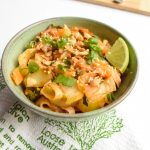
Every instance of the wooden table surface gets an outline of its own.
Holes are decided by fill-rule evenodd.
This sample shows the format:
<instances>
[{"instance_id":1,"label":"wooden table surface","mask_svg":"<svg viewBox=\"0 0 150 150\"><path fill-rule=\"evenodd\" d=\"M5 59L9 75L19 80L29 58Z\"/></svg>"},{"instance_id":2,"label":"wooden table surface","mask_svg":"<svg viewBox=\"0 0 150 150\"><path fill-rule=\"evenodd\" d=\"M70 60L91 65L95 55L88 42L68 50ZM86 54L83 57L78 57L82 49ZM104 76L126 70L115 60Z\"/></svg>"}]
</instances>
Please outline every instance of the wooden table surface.
<instances>
[{"instance_id":1,"label":"wooden table surface","mask_svg":"<svg viewBox=\"0 0 150 150\"><path fill-rule=\"evenodd\" d=\"M128 11L136 13L140 13L141 14L150 16L150 0L123 0L123 2L119 4L118 3L114 3L113 0L80 0L82 1L91 3L98 4L105 6L114 8Z\"/></svg>"}]
</instances>

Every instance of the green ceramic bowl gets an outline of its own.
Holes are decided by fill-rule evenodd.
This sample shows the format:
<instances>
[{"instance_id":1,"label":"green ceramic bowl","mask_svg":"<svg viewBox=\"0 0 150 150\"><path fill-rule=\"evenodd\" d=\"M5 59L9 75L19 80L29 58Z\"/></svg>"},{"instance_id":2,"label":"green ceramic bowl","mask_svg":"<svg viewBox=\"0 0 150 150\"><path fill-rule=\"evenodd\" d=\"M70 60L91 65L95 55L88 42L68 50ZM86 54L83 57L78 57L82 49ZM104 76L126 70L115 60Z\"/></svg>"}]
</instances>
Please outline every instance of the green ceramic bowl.
<instances>
[{"instance_id":1,"label":"green ceramic bowl","mask_svg":"<svg viewBox=\"0 0 150 150\"><path fill-rule=\"evenodd\" d=\"M56 18L53 18L40 21L29 26L25 28L16 34L10 41L7 45L4 51L2 59L2 69L3 75L7 85L9 88L20 101L27 105L30 109L39 114L46 117L52 117L60 119L68 119L70 120L85 119L99 115L113 108L123 100L131 91L135 83L137 76L138 66L137 57L134 49L128 40L120 33L116 30L109 26L100 22L88 19L75 17L60 17ZM15 86L12 80L11 79L10 75L13 69L17 66L18 62L17 61L18 55L23 52L24 46L38 33L46 29L50 24L59 25L67 24L69 26L79 26L87 28L100 37L108 39L111 44L113 44L115 40L119 37L122 37L126 42L129 48L130 60L128 68L123 77L122 82L120 87L115 94L115 101L108 105L104 107L97 110L85 113L76 114L72 115L65 114L53 112L44 110L40 108L35 105L29 100L27 98L24 94L21 87L19 86Z\"/></svg>"}]
</instances>

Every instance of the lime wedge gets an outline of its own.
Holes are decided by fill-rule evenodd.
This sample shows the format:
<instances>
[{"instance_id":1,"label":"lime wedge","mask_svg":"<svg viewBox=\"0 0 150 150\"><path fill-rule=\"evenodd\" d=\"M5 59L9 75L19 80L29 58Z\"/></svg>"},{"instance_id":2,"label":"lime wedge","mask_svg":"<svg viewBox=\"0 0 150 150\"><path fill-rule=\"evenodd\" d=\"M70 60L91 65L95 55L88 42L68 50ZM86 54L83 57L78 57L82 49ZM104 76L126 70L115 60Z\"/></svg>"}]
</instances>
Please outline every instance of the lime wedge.
<instances>
[{"instance_id":1,"label":"lime wedge","mask_svg":"<svg viewBox=\"0 0 150 150\"><path fill-rule=\"evenodd\" d=\"M111 48L106 55L106 58L112 66L116 67L121 73L124 73L129 63L129 54L128 47L125 41L120 37L115 41L115 42Z\"/></svg>"}]
</instances>

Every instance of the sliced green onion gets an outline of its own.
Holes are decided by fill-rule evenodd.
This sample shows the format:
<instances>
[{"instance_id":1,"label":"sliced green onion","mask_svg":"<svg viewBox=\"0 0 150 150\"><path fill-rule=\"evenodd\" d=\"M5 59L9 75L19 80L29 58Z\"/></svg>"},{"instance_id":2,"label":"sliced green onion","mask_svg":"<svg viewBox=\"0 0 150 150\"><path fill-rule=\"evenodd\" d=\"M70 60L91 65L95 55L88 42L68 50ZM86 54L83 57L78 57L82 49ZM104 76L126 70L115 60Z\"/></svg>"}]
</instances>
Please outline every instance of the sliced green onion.
<instances>
[{"instance_id":1,"label":"sliced green onion","mask_svg":"<svg viewBox=\"0 0 150 150\"><path fill-rule=\"evenodd\" d=\"M52 44L52 41L50 37L46 36L42 37L42 42L45 44Z\"/></svg>"},{"instance_id":2,"label":"sliced green onion","mask_svg":"<svg viewBox=\"0 0 150 150\"><path fill-rule=\"evenodd\" d=\"M57 65L59 66L57 66L60 71L66 71L66 66L64 66L60 64Z\"/></svg>"},{"instance_id":3,"label":"sliced green onion","mask_svg":"<svg viewBox=\"0 0 150 150\"><path fill-rule=\"evenodd\" d=\"M114 102L114 97L112 93L108 93L110 94L107 94L107 97L108 101L112 102L113 100Z\"/></svg>"},{"instance_id":4,"label":"sliced green onion","mask_svg":"<svg viewBox=\"0 0 150 150\"><path fill-rule=\"evenodd\" d=\"M25 47L26 49L33 48L35 46L36 42L37 41L33 41L33 40L29 42Z\"/></svg>"},{"instance_id":5,"label":"sliced green onion","mask_svg":"<svg viewBox=\"0 0 150 150\"><path fill-rule=\"evenodd\" d=\"M91 44L98 44L98 39L93 37L89 39L88 38L88 42Z\"/></svg>"},{"instance_id":6,"label":"sliced green onion","mask_svg":"<svg viewBox=\"0 0 150 150\"><path fill-rule=\"evenodd\" d=\"M68 39L66 38L62 38L58 40L57 43L58 48L64 48L67 43L68 43Z\"/></svg>"},{"instance_id":7,"label":"sliced green onion","mask_svg":"<svg viewBox=\"0 0 150 150\"><path fill-rule=\"evenodd\" d=\"M58 75L57 75L54 81L57 83L60 83L66 86L71 87L75 85L76 81L76 79L72 77L68 77L61 74L60 74Z\"/></svg>"}]
</instances>

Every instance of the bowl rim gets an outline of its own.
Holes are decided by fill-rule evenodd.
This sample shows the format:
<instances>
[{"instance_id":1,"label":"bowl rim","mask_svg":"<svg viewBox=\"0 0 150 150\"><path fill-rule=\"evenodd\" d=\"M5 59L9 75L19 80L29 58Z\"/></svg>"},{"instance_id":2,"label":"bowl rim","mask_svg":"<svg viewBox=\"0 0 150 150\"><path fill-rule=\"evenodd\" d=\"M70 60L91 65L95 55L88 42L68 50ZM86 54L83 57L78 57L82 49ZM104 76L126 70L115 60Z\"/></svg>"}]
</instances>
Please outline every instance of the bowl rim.
<instances>
[{"instance_id":1,"label":"bowl rim","mask_svg":"<svg viewBox=\"0 0 150 150\"><path fill-rule=\"evenodd\" d=\"M99 21L87 18L80 17L62 16L60 17L55 17L41 20L31 24L25 27L15 34L9 41L4 49L2 56L1 62L2 72L3 76L7 86L10 90L15 96L17 98L29 108L36 112L42 113L42 115L47 115L55 117L70 119L81 118L87 118L93 116L99 115L113 108L123 101L129 94L132 90L137 80L139 72L139 68L138 57L134 47L133 46L127 38L121 33L120 32L109 25ZM15 91L12 88L9 84L7 77L5 76L7 73L5 70L5 58L7 54L7 51L13 42L23 33L29 29L42 23L52 20L56 20L57 19L80 19L89 21L104 25L105 26L114 31L123 37L131 46L135 54L137 63L135 77L133 81L128 88L118 99L106 106L99 109L88 112L81 113L75 114L68 114L55 112L46 110L39 107L34 104L32 105L28 103L26 99L22 97Z\"/></svg>"}]
</instances>

